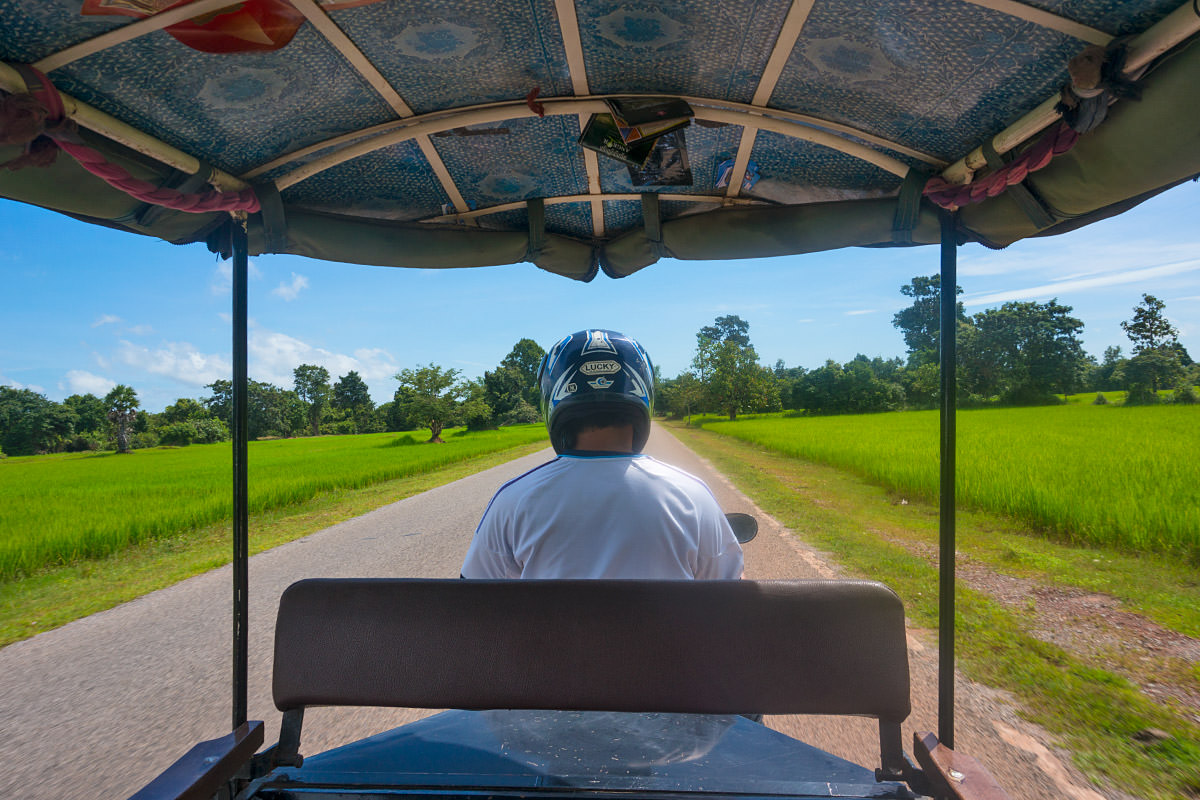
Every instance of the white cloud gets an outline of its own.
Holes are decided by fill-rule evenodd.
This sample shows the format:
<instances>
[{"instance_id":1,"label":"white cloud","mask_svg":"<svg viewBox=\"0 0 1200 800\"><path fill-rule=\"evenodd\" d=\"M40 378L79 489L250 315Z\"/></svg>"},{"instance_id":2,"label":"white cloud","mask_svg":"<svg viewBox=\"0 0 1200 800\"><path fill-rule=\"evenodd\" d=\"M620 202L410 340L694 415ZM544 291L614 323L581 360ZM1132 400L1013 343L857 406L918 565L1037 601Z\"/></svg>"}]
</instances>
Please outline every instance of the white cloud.
<instances>
[{"instance_id":1,"label":"white cloud","mask_svg":"<svg viewBox=\"0 0 1200 800\"><path fill-rule=\"evenodd\" d=\"M223 355L201 353L190 343L167 342L158 348L152 349L121 340L118 358L124 364L141 368L150 373L169 377L189 385L203 386L219 379L229 379L232 373L232 365Z\"/></svg>"},{"instance_id":2,"label":"white cloud","mask_svg":"<svg viewBox=\"0 0 1200 800\"><path fill-rule=\"evenodd\" d=\"M143 336L153 333L153 328L149 325L141 324L143 325L136 325L128 328L128 332L135 335Z\"/></svg>"},{"instance_id":3,"label":"white cloud","mask_svg":"<svg viewBox=\"0 0 1200 800\"><path fill-rule=\"evenodd\" d=\"M115 315L107 314L101 316L90 325L94 328L109 324L114 324L120 322L121 318Z\"/></svg>"},{"instance_id":4,"label":"white cloud","mask_svg":"<svg viewBox=\"0 0 1200 800\"><path fill-rule=\"evenodd\" d=\"M1073 292L1166 277L1200 269L1200 259L1191 259L1158 266L1112 272L1070 280L1062 280L1023 289L1014 289L977 295L962 295L962 301L967 307L1001 304L1010 301L1059 296Z\"/></svg>"},{"instance_id":5,"label":"white cloud","mask_svg":"<svg viewBox=\"0 0 1200 800\"><path fill-rule=\"evenodd\" d=\"M810 318L799 319L795 320L796 323L814 323L816 319Z\"/></svg>"},{"instance_id":6,"label":"white cloud","mask_svg":"<svg viewBox=\"0 0 1200 800\"><path fill-rule=\"evenodd\" d=\"M291 283L280 283L271 293L280 297L289 302L295 299L301 291L309 286L308 278L293 272Z\"/></svg>"},{"instance_id":7,"label":"white cloud","mask_svg":"<svg viewBox=\"0 0 1200 800\"><path fill-rule=\"evenodd\" d=\"M44 393L44 388L36 385L28 385L6 378L2 375L0 375L0 386L5 386L19 390L25 389L39 393Z\"/></svg>"},{"instance_id":8,"label":"white cloud","mask_svg":"<svg viewBox=\"0 0 1200 800\"><path fill-rule=\"evenodd\" d=\"M66 373L65 381L59 384L59 388L70 394L85 394L90 393L97 396L103 397L117 385L114 381L83 370L71 370Z\"/></svg>"},{"instance_id":9,"label":"white cloud","mask_svg":"<svg viewBox=\"0 0 1200 800\"><path fill-rule=\"evenodd\" d=\"M844 311L845 315L852 316L866 315L876 313L876 309L864 309L862 310L853 310L845 312Z\"/></svg>"},{"instance_id":10,"label":"white cloud","mask_svg":"<svg viewBox=\"0 0 1200 800\"><path fill-rule=\"evenodd\" d=\"M399 370L392 355L382 348L363 348L355 350L352 355L336 353L314 346L283 333L255 330L250 333L248 345L250 363L249 372L254 379L290 388L294 380L293 370L301 364L313 364L325 367L329 372L332 381L352 370L358 372L365 381L388 379Z\"/></svg>"}]
</instances>

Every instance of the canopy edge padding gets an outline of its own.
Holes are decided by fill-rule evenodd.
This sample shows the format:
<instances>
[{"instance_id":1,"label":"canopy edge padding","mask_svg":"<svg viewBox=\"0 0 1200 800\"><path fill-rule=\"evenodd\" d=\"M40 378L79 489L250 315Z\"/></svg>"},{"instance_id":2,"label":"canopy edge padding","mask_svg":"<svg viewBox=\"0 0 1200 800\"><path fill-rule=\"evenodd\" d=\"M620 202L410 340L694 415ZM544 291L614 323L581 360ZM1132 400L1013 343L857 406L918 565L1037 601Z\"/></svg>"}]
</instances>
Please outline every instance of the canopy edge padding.
<instances>
[{"instance_id":1,"label":"canopy edge padding","mask_svg":"<svg viewBox=\"0 0 1200 800\"><path fill-rule=\"evenodd\" d=\"M893 199L872 199L862 201L821 203L799 206L727 208L663 222L661 226L663 254L682 260L732 259L773 257L817 252L851 246L866 246L897 243L893 229L897 202ZM618 276L629 275L657 261L660 247L648 238L644 230L638 230L617 238L604 249L605 271ZM911 230L911 244L931 244L939 241L939 226L936 209L924 204Z\"/></svg>"},{"instance_id":2,"label":"canopy edge padding","mask_svg":"<svg viewBox=\"0 0 1200 800\"><path fill-rule=\"evenodd\" d=\"M252 215L248 222L250 253L283 252L324 260L367 265L430 269L496 266L532 261L541 269L578 280L589 280L594 273L594 258L590 244L547 233L536 255L529 250L530 239L527 231L499 231L457 226L437 226L353 218L287 207L283 250L268 248L268 236L261 215Z\"/></svg>"}]
</instances>

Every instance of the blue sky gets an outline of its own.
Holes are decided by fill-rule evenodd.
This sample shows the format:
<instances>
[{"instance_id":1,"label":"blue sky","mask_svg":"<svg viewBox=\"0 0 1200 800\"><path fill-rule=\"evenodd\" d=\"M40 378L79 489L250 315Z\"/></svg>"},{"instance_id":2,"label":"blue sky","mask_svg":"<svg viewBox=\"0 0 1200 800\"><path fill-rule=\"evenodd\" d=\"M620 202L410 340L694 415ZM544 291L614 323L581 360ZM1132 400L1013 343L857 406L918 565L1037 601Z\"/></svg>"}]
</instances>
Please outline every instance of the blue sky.
<instances>
[{"instance_id":1,"label":"blue sky","mask_svg":"<svg viewBox=\"0 0 1200 800\"><path fill-rule=\"evenodd\" d=\"M609 327L638 337L667 378L689 367L698 330L719 315L737 314L750 322L750 335L764 363L814 368L830 358L843 362L857 355L904 356L903 340L890 321L906 303L898 288L914 276L938 271L937 247L879 250L857 249L795 257L721 262L664 261L620 281L601 276L583 285L527 265L461 270L408 270L327 263L291 256L262 256L250 260L250 376L290 388L293 368L302 362L324 365L334 378L357 369L378 403L391 398L398 370L433 361L474 378L496 365L522 336L548 346L566 333L588 327ZM49 212L0 199L0 272L4 288L0 329L0 384L30 388L57 400L83 391L102 395L118 382L133 385L147 410L158 411L180 397L205 397L205 384L230 375L229 267L199 245L178 246L80 223ZM1194 358L1200 348L1200 186L1188 182L1121 216L1063 236L1020 242L998 253L972 244L960 249L959 272L968 314L1015 299L1044 301L1056 297L1084 321L1083 346L1098 359L1108 345L1129 346L1120 326L1146 291L1159 297Z\"/></svg>"}]
</instances>

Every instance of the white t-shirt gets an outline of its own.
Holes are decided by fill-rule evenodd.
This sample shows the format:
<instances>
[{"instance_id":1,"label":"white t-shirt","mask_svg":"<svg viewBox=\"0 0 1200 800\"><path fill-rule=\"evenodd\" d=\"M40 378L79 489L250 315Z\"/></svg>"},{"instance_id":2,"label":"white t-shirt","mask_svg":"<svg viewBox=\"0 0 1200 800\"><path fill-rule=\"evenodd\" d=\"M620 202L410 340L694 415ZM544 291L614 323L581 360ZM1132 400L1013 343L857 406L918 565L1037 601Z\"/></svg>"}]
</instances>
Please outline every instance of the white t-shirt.
<instances>
[{"instance_id":1,"label":"white t-shirt","mask_svg":"<svg viewBox=\"0 0 1200 800\"><path fill-rule=\"evenodd\" d=\"M478 527L461 570L465 578L535 578L738 579L743 573L743 554L715 498L702 480L643 454L564 454L505 484L492 499Z\"/></svg>"}]
</instances>

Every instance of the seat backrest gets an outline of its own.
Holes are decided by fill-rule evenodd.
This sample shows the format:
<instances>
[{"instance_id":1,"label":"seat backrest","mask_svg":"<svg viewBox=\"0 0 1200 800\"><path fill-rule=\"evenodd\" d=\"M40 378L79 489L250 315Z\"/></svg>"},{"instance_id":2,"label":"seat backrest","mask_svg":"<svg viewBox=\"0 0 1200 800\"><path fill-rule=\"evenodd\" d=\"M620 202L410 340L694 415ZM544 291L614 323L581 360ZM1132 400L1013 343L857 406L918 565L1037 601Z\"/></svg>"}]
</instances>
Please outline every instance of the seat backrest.
<instances>
[{"instance_id":1,"label":"seat backrest","mask_svg":"<svg viewBox=\"0 0 1200 800\"><path fill-rule=\"evenodd\" d=\"M897 726L910 714L909 679L903 608L897 595L882 584L862 581L750 581L310 579L293 584L281 597L276 632L273 689L276 706L284 711L322 705L345 705L477 709L538 709L704 713L781 713L866 715Z\"/></svg>"}]
</instances>

